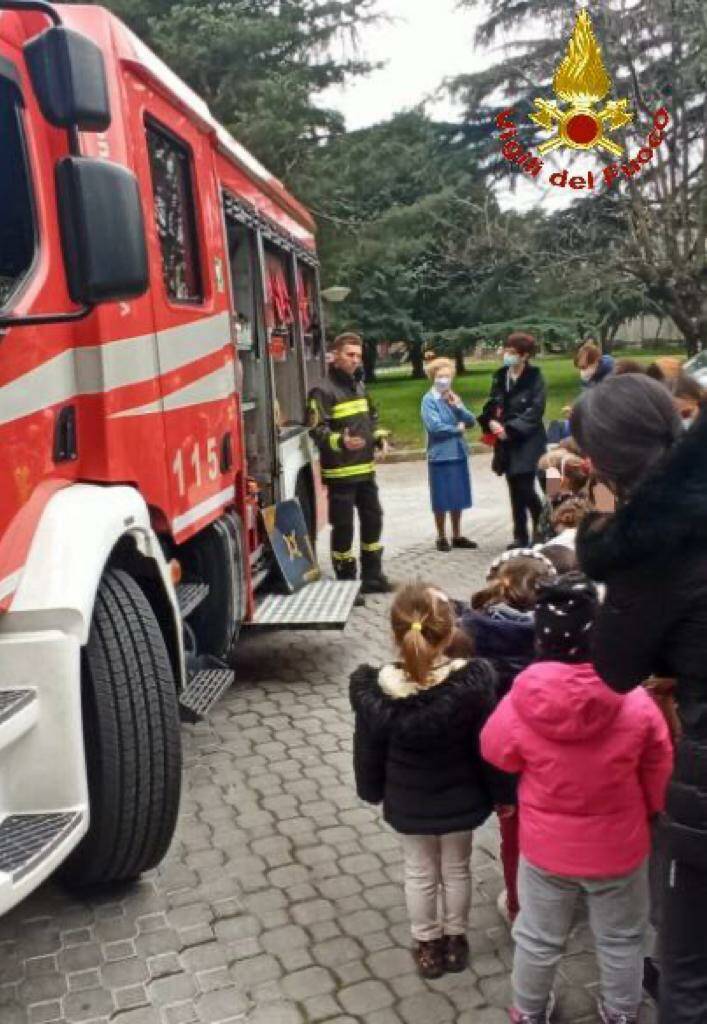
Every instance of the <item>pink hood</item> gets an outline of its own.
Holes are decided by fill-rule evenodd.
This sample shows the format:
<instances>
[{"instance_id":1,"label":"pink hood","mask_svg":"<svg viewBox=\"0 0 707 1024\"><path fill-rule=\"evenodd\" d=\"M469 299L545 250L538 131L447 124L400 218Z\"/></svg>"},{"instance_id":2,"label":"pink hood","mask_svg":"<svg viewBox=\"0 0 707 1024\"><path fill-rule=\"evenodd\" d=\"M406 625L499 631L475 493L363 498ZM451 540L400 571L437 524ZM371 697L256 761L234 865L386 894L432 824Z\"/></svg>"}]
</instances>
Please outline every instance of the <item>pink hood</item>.
<instances>
[{"instance_id":1,"label":"pink hood","mask_svg":"<svg viewBox=\"0 0 707 1024\"><path fill-rule=\"evenodd\" d=\"M514 691L514 705L520 718L542 736L558 743L573 743L590 740L609 729L622 708L624 698L607 687L598 677L591 664L573 665L555 662L545 662L530 667L519 678Z\"/></svg>"},{"instance_id":2,"label":"pink hood","mask_svg":"<svg viewBox=\"0 0 707 1024\"><path fill-rule=\"evenodd\" d=\"M590 664L574 665L549 662L535 664L519 675L511 691L489 719L481 735L482 757L500 769L519 774L520 850L530 863L551 873L572 877L617 877L635 870L650 853L649 819L664 807L666 787L672 770L672 747L666 723L649 695L641 687L622 697L607 687Z\"/></svg>"}]
</instances>

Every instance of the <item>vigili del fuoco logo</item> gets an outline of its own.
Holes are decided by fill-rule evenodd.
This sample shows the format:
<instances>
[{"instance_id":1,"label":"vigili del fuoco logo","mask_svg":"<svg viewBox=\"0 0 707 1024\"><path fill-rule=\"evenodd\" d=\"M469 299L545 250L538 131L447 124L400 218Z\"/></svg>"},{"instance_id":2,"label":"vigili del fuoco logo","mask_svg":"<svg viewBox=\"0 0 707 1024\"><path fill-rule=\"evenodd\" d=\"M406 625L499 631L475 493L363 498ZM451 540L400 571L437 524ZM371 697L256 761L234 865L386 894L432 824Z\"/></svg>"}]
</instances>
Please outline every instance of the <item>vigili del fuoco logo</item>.
<instances>
[{"instance_id":1,"label":"vigili del fuoco logo","mask_svg":"<svg viewBox=\"0 0 707 1024\"><path fill-rule=\"evenodd\" d=\"M578 15L567 51L553 78L554 101L536 98L530 120L552 135L538 146L538 155L526 150L516 138L518 133L512 109L505 110L496 117L496 125L501 130L502 156L535 178L542 178L544 169L543 155L557 150L596 151L618 158L625 156L624 148L612 135L633 121L634 115L626 98L606 100L612 90L612 81L605 67L600 46L595 36L589 12L582 10ZM663 107L656 111L646 145L640 149L634 158L607 164L601 173L590 171L570 177L569 168L548 174L547 180L552 186L579 190L596 188L598 181L610 186L622 176L630 179L641 173L665 138L665 130L671 121L668 111Z\"/></svg>"}]
</instances>

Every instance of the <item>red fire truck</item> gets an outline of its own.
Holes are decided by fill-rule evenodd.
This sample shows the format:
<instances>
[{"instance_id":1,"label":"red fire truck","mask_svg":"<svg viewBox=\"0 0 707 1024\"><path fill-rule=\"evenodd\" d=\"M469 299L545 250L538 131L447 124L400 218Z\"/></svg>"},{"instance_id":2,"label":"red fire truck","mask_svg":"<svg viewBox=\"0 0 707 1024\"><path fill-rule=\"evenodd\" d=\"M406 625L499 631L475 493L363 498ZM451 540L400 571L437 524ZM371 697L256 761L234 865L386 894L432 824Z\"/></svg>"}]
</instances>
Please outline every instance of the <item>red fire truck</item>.
<instances>
[{"instance_id":1,"label":"red fire truck","mask_svg":"<svg viewBox=\"0 0 707 1024\"><path fill-rule=\"evenodd\" d=\"M95 6L55 6L40 0L0 0L0 481L0 913L11 907L59 866L69 884L95 884L135 877L162 859L175 828L180 786L179 715L203 715L234 679L225 663L242 625L342 626L355 598L355 586L318 582L290 597L261 596L270 569L258 509L298 497L311 535L316 533L318 486L305 420L306 388L325 370L314 225L307 210L213 119L206 105L114 16Z\"/></svg>"}]
</instances>

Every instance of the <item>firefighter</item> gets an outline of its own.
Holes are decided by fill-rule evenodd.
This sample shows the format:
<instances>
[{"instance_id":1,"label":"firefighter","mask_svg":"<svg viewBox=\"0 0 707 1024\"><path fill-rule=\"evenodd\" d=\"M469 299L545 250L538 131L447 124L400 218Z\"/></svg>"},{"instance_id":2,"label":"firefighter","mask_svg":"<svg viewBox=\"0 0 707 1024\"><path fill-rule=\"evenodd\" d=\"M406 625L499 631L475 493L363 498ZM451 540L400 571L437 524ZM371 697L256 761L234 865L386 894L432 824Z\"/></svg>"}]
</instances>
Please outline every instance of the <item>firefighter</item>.
<instances>
[{"instance_id":1,"label":"firefighter","mask_svg":"<svg viewBox=\"0 0 707 1024\"><path fill-rule=\"evenodd\" d=\"M358 509L361 544L361 576L363 593L388 593L392 588L382 570L382 550L381 539L383 516L375 475L374 450L384 448L387 432L377 427L377 414L362 382L362 339L354 333L344 333L333 342L327 376L323 382L311 390L308 401L310 433L320 452L322 479L328 489L329 522L332 528L331 551L335 574L339 580L356 580L357 564L353 549L354 513Z\"/></svg>"}]
</instances>

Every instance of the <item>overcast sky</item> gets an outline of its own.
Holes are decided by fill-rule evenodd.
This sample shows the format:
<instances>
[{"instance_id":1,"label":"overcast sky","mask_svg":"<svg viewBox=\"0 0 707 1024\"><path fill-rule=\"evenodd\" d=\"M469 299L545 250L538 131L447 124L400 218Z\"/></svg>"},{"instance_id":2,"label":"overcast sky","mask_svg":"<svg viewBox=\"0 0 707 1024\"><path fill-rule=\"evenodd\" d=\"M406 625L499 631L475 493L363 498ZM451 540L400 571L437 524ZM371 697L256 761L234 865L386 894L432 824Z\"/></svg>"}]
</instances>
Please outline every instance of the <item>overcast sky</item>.
<instances>
[{"instance_id":1,"label":"overcast sky","mask_svg":"<svg viewBox=\"0 0 707 1024\"><path fill-rule=\"evenodd\" d=\"M474 48L474 31L483 14L480 8L458 10L456 0L380 0L380 9L392 20L363 30L360 34L360 56L375 62L386 61L384 68L343 88L331 89L324 98L326 103L342 111L350 129L357 129L386 119L399 110L413 106L434 94L446 77L481 69L498 58L498 54L479 51ZM498 194L502 206L529 209L539 201L546 210L566 204L565 192L536 187L528 178L514 196L505 186ZM430 112L443 117L453 116L454 109L447 98L430 106Z\"/></svg>"},{"instance_id":2,"label":"overcast sky","mask_svg":"<svg viewBox=\"0 0 707 1024\"><path fill-rule=\"evenodd\" d=\"M346 116L348 126L352 129L366 126L406 107L410 107L437 90L444 78L466 72L479 63L474 53L473 38L478 16L475 10L458 11L455 0L379 0L380 9L392 19L363 30L360 36L360 55L374 62L385 61L386 67L366 78L355 81L346 88L333 90L329 95ZM450 111L447 103L442 109Z\"/></svg>"}]
</instances>

